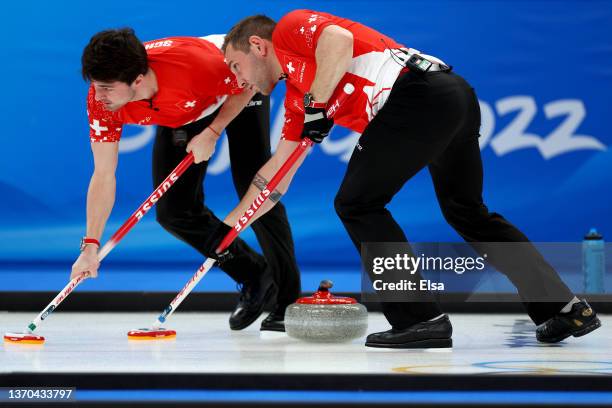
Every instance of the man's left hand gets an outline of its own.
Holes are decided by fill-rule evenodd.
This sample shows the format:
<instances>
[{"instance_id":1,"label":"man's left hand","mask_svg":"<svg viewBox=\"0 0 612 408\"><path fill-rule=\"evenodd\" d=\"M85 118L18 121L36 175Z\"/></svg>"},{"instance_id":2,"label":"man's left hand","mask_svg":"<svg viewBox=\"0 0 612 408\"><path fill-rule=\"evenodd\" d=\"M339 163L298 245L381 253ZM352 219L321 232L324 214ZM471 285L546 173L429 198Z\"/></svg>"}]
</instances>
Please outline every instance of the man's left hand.
<instances>
[{"instance_id":1,"label":"man's left hand","mask_svg":"<svg viewBox=\"0 0 612 408\"><path fill-rule=\"evenodd\" d=\"M304 127L302 133L302 138L308 138L317 143L321 143L323 140L329 133L334 123L332 119L327 117L325 108L319 108L305 107Z\"/></svg>"},{"instance_id":2,"label":"man's left hand","mask_svg":"<svg viewBox=\"0 0 612 408\"><path fill-rule=\"evenodd\" d=\"M210 234L206 239L203 246L203 253L209 258L215 259L220 264L233 259L234 255L232 251L236 251L235 241L232 243L220 253L217 253L216 250L226 236L233 228L221 221L219 224Z\"/></svg>"}]
</instances>

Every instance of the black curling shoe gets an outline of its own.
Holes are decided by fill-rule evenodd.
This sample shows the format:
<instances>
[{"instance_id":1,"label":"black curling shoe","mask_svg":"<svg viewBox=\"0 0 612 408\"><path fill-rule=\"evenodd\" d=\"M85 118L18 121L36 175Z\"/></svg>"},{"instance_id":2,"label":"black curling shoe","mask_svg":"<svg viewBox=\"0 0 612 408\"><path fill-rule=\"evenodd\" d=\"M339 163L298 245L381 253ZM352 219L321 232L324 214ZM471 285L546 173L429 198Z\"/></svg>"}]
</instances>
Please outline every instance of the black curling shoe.
<instances>
[{"instance_id":1,"label":"black curling shoe","mask_svg":"<svg viewBox=\"0 0 612 408\"><path fill-rule=\"evenodd\" d=\"M403 348L407 349L420 348L448 348L452 347L452 326L448 317L444 315L435 320L417 323L405 329L393 329L383 332L375 333L368 335L365 345L369 347L390 348Z\"/></svg>"},{"instance_id":2,"label":"black curling shoe","mask_svg":"<svg viewBox=\"0 0 612 408\"><path fill-rule=\"evenodd\" d=\"M573 305L571 311L567 313L559 313L536 328L536 337L539 342L548 343L556 343L561 341L570 336L578 337L583 336L593 331L601 326L601 323L595 312L584 299Z\"/></svg>"},{"instance_id":3,"label":"black curling shoe","mask_svg":"<svg viewBox=\"0 0 612 408\"><path fill-rule=\"evenodd\" d=\"M271 313L262 321L260 331L266 331L285 332L285 328L284 319L286 306L276 305Z\"/></svg>"},{"instance_id":4,"label":"black curling shoe","mask_svg":"<svg viewBox=\"0 0 612 408\"><path fill-rule=\"evenodd\" d=\"M268 269L262 275L251 280L246 281L241 285L239 302L229 319L229 325L232 330L241 330L252 324L262 313L267 302L275 296L277 292L277 288Z\"/></svg>"}]
</instances>

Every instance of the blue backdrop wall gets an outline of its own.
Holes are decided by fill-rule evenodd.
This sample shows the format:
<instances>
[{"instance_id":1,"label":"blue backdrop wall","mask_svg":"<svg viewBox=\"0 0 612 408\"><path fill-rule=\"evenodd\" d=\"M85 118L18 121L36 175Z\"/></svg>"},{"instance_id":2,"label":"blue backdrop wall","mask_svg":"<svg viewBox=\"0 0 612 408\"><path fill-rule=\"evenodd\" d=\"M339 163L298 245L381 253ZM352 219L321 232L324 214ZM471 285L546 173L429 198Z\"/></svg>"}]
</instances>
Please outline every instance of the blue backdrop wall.
<instances>
[{"instance_id":1,"label":"blue backdrop wall","mask_svg":"<svg viewBox=\"0 0 612 408\"><path fill-rule=\"evenodd\" d=\"M610 98L612 93L612 8L609 1L441 1L255 1L209 2L115 1L97 3L73 1L5 3L1 27L2 48L0 112L3 122L0 176L0 263L14 265L21 262L56 261L69 266L78 254L77 247L85 226L85 197L92 166L85 106L87 86L80 77L80 54L91 36L101 29L131 26L143 41L173 35L203 35L226 32L240 17L263 12L276 19L294 8L309 8L330 12L368 24L407 45L444 59L471 82L479 95L483 115L481 145L485 169L485 199L491 209L505 215L536 241L579 241L590 226L596 226L605 234L612 232L612 171ZM298 260L303 267L355 267L359 259L333 210L333 199L357 136L337 127L330 138L310 155L285 199L295 237ZM132 126L126 129L121 146L117 200L106 234L107 238L151 192L150 162L153 128ZM390 207L413 241L455 241L460 239L443 221L427 172L423 172L408 183ZM160 263L185 261L197 266L201 256L163 231L150 213L107 258L112 261ZM237 202L229 174L227 148L223 141L212 160L206 181L207 203L222 218ZM282 120L283 88L273 93L272 138L277 141ZM255 245L254 236L249 232L245 238Z\"/></svg>"}]
</instances>

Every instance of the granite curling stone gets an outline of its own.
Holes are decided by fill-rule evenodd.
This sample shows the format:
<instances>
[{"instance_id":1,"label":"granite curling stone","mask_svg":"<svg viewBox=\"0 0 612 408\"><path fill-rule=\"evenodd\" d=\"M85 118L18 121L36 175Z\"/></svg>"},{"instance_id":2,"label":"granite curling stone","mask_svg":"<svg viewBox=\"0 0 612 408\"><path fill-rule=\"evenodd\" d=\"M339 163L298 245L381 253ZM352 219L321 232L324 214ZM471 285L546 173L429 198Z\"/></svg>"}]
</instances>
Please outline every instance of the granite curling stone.
<instances>
[{"instance_id":1,"label":"granite curling stone","mask_svg":"<svg viewBox=\"0 0 612 408\"><path fill-rule=\"evenodd\" d=\"M365 335L367 328L368 319L366 307L349 297L336 297L328 291L334 285L331 281L323 280L317 291L312 296L301 298L287 307L285 315L285 325L286 333L291 337L311 342L343 342L352 340Z\"/></svg>"}]
</instances>

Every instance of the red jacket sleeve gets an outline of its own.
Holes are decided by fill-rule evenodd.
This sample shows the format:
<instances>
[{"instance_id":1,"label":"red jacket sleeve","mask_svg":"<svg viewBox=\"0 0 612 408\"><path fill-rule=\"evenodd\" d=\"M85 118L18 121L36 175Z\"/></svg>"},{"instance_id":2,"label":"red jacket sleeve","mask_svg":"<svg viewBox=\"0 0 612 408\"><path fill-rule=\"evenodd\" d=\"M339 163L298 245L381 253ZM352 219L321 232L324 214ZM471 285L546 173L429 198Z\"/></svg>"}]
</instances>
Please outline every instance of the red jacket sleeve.
<instances>
[{"instance_id":1,"label":"red jacket sleeve","mask_svg":"<svg viewBox=\"0 0 612 408\"><path fill-rule=\"evenodd\" d=\"M291 141L300 141L303 128L304 117L303 104L303 96L297 88L289 83L287 83L286 95L284 104L285 110L285 120L281 134L281 139Z\"/></svg>"},{"instance_id":2,"label":"red jacket sleeve","mask_svg":"<svg viewBox=\"0 0 612 408\"><path fill-rule=\"evenodd\" d=\"M118 114L105 109L103 104L95 100L95 92L93 86L90 86L87 98L87 110L90 133L90 142L116 142L120 140L123 125Z\"/></svg>"},{"instance_id":3,"label":"red jacket sleeve","mask_svg":"<svg viewBox=\"0 0 612 408\"><path fill-rule=\"evenodd\" d=\"M311 57L315 57L316 44L322 31L326 26L335 24L327 15L309 10L296 10L287 14L278 21L273 34L273 42L275 46L302 56Z\"/></svg>"}]
</instances>

